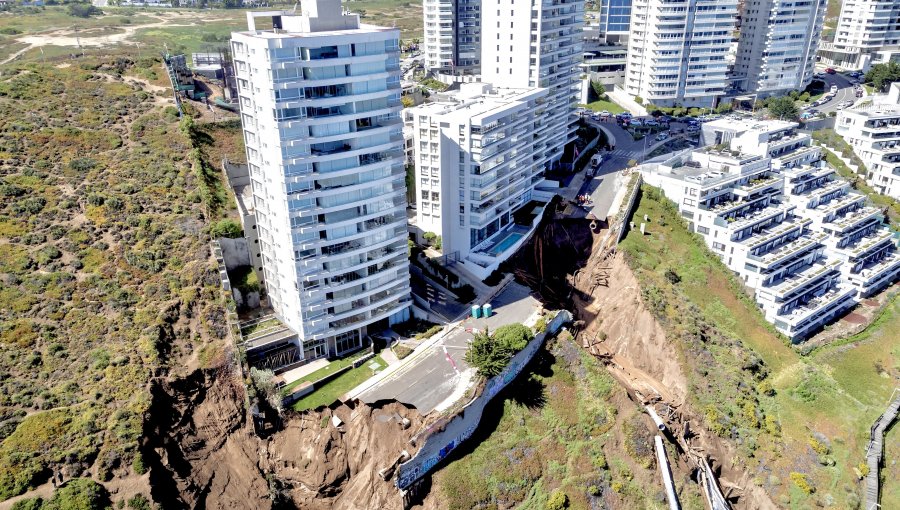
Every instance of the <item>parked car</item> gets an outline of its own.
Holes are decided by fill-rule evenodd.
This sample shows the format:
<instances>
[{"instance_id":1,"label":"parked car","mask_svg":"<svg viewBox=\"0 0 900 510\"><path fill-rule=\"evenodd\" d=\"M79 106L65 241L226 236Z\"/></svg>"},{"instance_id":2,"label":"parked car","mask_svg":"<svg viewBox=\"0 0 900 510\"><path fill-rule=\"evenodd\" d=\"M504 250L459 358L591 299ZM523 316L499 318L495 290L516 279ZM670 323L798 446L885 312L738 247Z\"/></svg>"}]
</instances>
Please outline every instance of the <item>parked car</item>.
<instances>
[{"instance_id":1,"label":"parked car","mask_svg":"<svg viewBox=\"0 0 900 510\"><path fill-rule=\"evenodd\" d=\"M602 120L599 113L595 113L591 115L591 118L596 121Z\"/></svg>"},{"instance_id":2,"label":"parked car","mask_svg":"<svg viewBox=\"0 0 900 510\"><path fill-rule=\"evenodd\" d=\"M648 119L644 121L644 125L647 126L658 126L660 123L657 121L652 119Z\"/></svg>"},{"instance_id":3,"label":"parked car","mask_svg":"<svg viewBox=\"0 0 900 510\"><path fill-rule=\"evenodd\" d=\"M606 120L604 119L608 119L610 116L610 112L606 110L604 110L600 112L600 118Z\"/></svg>"},{"instance_id":4,"label":"parked car","mask_svg":"<svg viewBox=\"0 0 900 510\"><path fill-rule=\"evenodd\" d=\"M661 141L665 140L669 138L669 134L666 132L661 132L655 137L656 141Z\"/></svg>"},{"instance_id":5,"label":"parked car","mask_svg":"<svg viewBox=\"0 0 900 510\"><path fill-rule=\"evenodd\" d=\"M699 132L701 128L697 125L689 125L685 130L686 132L691 133Z\"/></svg>"},{"instance_id":6,"label":"parked car","mask_svg":"<svg viewBox=\"0 0 900 510\"><path fill-rule=\"evenodd\" d=\"M857 89L854 96L858 98L863 97L863 92L861 89Z\"/></svg>"},{"instance_id":7,"label":"parked car","mask_svg":"<svg viewBox=\"0 0 900 510\"><path fill-rule=\"evenodd\" d=\"M836 74L836 70L833 68L827 68L825 72L832 75Z\"/></svg>"},{"instance_id":8,"label":"parked car","mask_svg":"<svg viewBox=\"0 0 900 510\"><path fill-rule=\"evenodd\" d=\"M642 126L643 124L641 120L636 118L633 118L629 120L629 125L632 126Z\"/></svg>"}]
</instances>

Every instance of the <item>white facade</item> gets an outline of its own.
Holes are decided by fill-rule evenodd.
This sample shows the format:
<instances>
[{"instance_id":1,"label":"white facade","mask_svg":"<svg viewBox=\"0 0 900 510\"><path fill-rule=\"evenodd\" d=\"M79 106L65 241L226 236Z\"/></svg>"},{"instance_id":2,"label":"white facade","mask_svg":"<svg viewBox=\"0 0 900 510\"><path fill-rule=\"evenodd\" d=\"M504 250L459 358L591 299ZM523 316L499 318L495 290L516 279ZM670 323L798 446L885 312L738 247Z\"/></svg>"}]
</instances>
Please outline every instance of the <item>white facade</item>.
<instances>
[{"instance_id":1,"label":"white facade","mask_svg":"<svg viewBox=\"0 0 900 510\"><path fill-rule=\"evenodd\" d=\"M659 165L649 165L641 170L648 183L660 187L668 198L676 202L690 229L702 235L710 249L753 291L764 316L781 332L796 342L808 337L855 305L860 299L881 290L900 277L900 262L896 239L882 223L879 211L867 206L865 197L854 192L821 159L821 150L811 145L811 136L796 132L796 123L772 121L749 124L724 119L704 127L704 138L717 144L697 151L680 153Z\"/></svg>"},{"instance_id":2,"label":"white facade","mask_svg":"<svg viewBox=\"0 0 900 510\"><path fill-rule=\"evenodd\" d=\"M552 162L561 159L563 146L575 139L576 123L574 112L580 93L579 64L582 54L582 29L584 13L584 0L532 0L524 5L513 0L482 0L481 81L500 87L527 88L541 87L548 90L547 107L536 126L539 135L543 135L545 130L551 132L555 143L545 149L546 155Z\"/></svg>"},{"instance_id":3,"label":"white facade","mask_svg":"<svg viewBox=\"0 0 900 510\"><path fill-rule=\"evenodd\" d=\"M463 84L459 92L442 96L439 101L411 109L416 146L417 226L422 232L432 232L442 237L442 251L465 264L475 274L485 277L515 251L538 221L545 201L536 201L534 189L543 179L543 173L550 162L545 148L554 144L551 133L537 127L547 110L548 90L538 88L514 89L494 88L486 84Z\"/></svg>"},{"instance_id":4,"label":"white facade","mask_svg":"<svg viewBox=\"0 0 900 510\"><path fill-rule=\"evenodd\" d=\"M827 0L764 0L752 2L744 2L740 28L740 35L734 71L745 91L765 95L794 90L803 90L813 79L816 53L821 36Z\"/></svg>"},{"instance_id":5,"label":"white facade","mask_svg":"<svg viewBox=\"0 0 900 510\"><path fill-rule=\"evenodd\" d=\"M877 191L900 201L900 83L893 83L888 95L875 97L872 103L838 112L835 129L853 149L865 166L865 179Z\"/></svg>"},{"instance_id":6,"label":"white facade","mask_svg":"<svg viewBox=\"0 0 900 510\"><path fill-rule=\"evenodd\" d=\"M244 133L259 232L260 249L269 299L278 317L298 334L304 359L345 353L361 346L368 327L408 318L410 297L406 239L404 160L399 77L399 30L360 25L357 15L342 12L339 0L316 0L304 3L298 15L285 12L248 13L248 30L231 35ZM274 29L256 30L256 17L271 17Z\"/></svg>"},{"instance_id":7,"label":"white facade","mask_svg":"<svg viewBox=\"0 0 900 510\"><path fill-rule=\"evenodd\" d=\"M446 81L469 81L465 77L473 79L479 72L481 28L481 0L423 0L425 67Z\"/></svg>"},{"instance_id":8,"label":"white facade","mask_svg":"<svg viewBox=\"0 0 900 510\"><path fill-rule=\"evenodd\" d=\"M716 107L717 98L723 95L729 83L727 58L732 42L738 11L738 0L700 0L693 2L662 0L635 0L632 5L631 24L625 82L625 91L631 95L641 97L645 102L660 106Z\"/></svg>"},{"instance_id":9,"label":"white facade","mask_svg":"<svg viewBox=\"0 0 900 510\"><path fill-rule=\"evenodd\" d=\"M900 0L844 0L841 4L841 11L836 28L834 43L822 43L820 50L821 62L850 70L868 70L871 65L896 60L900 55Z\"/></svg>"}]
</instances>

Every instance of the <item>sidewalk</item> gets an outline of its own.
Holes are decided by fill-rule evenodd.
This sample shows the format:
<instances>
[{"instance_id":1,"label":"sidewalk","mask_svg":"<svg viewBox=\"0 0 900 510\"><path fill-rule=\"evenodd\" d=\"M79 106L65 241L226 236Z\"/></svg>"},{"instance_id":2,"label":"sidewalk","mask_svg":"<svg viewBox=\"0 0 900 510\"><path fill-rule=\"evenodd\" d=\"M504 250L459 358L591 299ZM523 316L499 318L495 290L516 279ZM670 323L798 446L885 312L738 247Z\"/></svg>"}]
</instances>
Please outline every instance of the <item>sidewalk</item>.
<instances>
[{"instance_id":1,"label":"sidewalk","mask_svg":"<svg viewBox=\"0 0 900 510\"><path fill-rule=\"evenodd\" d=\"M612 101L629 111L636 116L644 116L648 115L647 110L636 102L623 90L616 86L609 90L608 89L607 94Z\"/></svg>"}]
</instances>

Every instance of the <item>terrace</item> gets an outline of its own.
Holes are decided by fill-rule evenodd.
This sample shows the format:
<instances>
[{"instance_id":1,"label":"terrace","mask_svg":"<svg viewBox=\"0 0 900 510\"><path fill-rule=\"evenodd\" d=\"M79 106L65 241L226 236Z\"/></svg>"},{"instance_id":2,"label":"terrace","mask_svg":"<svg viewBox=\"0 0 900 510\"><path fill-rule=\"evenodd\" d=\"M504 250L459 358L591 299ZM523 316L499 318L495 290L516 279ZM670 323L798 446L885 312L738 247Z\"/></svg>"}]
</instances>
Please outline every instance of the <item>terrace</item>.
<instances>
[{"instance_id":1,"label":"terrace","mask_svg":"<svg viewBox=\"0 0 900 510\"><path fill-rule=\"evenodd\" d=\"M822 243L828 236L822 233L816 233L814 234L804 235L793 241L780 246L773 250L759 256L753 255L748 256L749 259L759 262L762 269L774 267L791 259L798 255L804 254L822 245Z\"/></svg>"},{"instance_id":2,"label":"terrace","mask_svg":"<svg viewBox=\"0 0 900 510\"><path fill-rule=\"evenodd\" d=\"M774 295L778 300L788 300L789 297L800 294L813 285L832 274L836 274L841 262L837 261L826 262L819 261L808 265L799 272L789 277L782 280L776 285L769 287L768 292Z\"/></svg>"}]
</instances>

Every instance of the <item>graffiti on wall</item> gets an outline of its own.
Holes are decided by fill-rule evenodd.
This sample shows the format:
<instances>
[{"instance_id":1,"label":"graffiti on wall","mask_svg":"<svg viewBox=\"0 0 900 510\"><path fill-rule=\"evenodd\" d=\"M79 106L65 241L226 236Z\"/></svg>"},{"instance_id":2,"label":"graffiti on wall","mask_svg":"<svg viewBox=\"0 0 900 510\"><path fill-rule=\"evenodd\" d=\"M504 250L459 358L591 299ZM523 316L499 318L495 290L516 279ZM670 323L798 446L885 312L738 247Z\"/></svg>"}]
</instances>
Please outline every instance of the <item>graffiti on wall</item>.
<instances>
[{"instance_id":1,"label":"graffiti on wall","mask_svg":"<svg viewBox=\"0 0 900 510\"><path fill-rule=\"evenodd\" d=\"M402 490L406 489L427 473L474 433L480 421L484 408L488 402L517 377L542 345L545 338L559 330L563 324L572 320L571 314L565 310L558 313L548 325L546 333L537 335L533 341L514 357L504 371L489 380L482 395L471 402L449 421L441 420L442 431L431 434L416 454L409 460L398 467L396 482L397 487ZM429 430L437 430L433 425Z\"/></svg>"}]
</instances>

